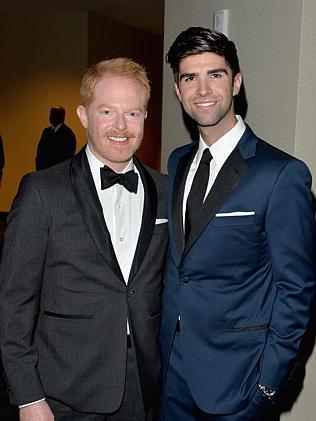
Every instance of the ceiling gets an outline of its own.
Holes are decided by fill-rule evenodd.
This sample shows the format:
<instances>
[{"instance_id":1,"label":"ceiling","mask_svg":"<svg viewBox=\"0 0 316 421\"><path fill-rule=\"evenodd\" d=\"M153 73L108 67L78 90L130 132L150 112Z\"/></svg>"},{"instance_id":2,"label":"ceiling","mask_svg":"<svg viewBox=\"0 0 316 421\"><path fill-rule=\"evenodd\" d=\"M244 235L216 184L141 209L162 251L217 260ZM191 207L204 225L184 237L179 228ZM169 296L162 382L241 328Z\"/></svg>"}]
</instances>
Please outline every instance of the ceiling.
<instances>
[{"instance_id":1,"label":"ceiling","mask_svg":"<svg viewBox=\"0 0 316 421\"><path fill-rule=\"evenodd\" d=\"M144 30L159 34L163 34L164 6L164 0L52 0L0 0L0 14L15 13L61 12L62 11L89 11L104 15L110 18Z\"/></svg>"}]
</instances>

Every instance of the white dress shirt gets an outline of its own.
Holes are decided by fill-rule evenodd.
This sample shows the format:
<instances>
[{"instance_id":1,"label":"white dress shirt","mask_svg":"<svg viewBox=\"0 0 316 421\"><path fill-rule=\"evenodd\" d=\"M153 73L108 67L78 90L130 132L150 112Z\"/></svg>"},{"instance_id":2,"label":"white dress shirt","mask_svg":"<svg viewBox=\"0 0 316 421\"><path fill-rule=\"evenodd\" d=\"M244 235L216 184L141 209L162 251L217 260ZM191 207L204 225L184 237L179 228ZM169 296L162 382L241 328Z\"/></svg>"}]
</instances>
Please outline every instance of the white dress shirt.
<instances>
[{"instance_id":1,"label":"white dress shirt","mask_svg":"<svg viewBox=\"0 0 316 421\"><path fill-rule=\"evenodd\" d=\"M223 136L219 139L210 147L206 144L200 134L198 150L191 164L186 180L183 201L183 226L185 226L185 217L187 200L192 184L196 172L203 154L204 149L209 148L211 154L213 158L210 163L210 170L208 183L204 199L204 201L214 183L217 176L220 170L229 156L236 146L243 134L246 127L244 122L240 116L236 116L237 122L235 126Z\"/></svg>"},{"instance_id":2,"label":"white dress shirt","mask_svg":"<svg viewBox=\"0 0 316 421\"><path fill-rule=\"evenodd\" d=\"M127 284L137 244L141 226L144 202L144 188L138 171L131 160L122 172L125 173L130 170L134 170L139 176L137 193L131 193L122 185L116 184L107 189L101 190L100 168L105 165L95 157L87 145L86 153L100 202L102 206L104 218L111 237L112 244L123 276Z\"/></svg>"}]
</instances>

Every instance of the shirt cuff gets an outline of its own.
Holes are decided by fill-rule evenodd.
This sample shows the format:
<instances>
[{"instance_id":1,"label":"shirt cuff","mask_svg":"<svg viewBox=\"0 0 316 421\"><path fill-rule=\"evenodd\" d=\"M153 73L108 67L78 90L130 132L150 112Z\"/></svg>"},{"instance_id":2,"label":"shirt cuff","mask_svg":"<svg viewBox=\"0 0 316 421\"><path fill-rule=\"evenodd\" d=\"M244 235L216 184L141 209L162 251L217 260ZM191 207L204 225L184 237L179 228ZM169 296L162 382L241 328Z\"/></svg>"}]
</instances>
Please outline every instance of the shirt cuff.
<instances>
[{"instance_id":1,"label":"shirt cuff","mask_svg":"<svg viewBox=\"0 0 316 421\"><path fill-rule=\"evenodd\" d=\"M19 409L32 405L45 400L45 398L42 398L42 399L29 403L21 405L19 405Z\"/></svg>"}]
</instances>

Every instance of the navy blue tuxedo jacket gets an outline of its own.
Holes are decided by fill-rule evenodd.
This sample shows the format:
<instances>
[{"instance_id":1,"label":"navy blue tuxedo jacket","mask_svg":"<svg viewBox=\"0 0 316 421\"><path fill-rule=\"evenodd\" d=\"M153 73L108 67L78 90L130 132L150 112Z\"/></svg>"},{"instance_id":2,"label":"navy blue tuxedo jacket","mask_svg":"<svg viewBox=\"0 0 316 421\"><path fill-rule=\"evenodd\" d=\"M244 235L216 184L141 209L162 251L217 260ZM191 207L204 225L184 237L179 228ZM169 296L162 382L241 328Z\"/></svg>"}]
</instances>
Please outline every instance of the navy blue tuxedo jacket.
<instances>
[{"instance_id":1,"label":"navy blue tuxedo jacket","mask_svg":"<svg viewBox=\"0 0 316 421\"><path fill-rule=\"evenodd\" d=\"M169 202L170 260L167 268L163 300L161 338L165 373L169 357L178 316L181 318L181 339L185 373L190 391L197 405L207 413L232 413L246 406L254 394L259 382L276 391L281 388L297 355L301 338L308 324L315 287L315 222L311 191L311 176L305 164L256 137L247 125L246 131L222 168L200 212L199 225L193 228L186 244L184 240L182 207L184 186L189 167L198 147L193 143L179 148L172 153L169 162Z\"/></svg>"}]
</instances>

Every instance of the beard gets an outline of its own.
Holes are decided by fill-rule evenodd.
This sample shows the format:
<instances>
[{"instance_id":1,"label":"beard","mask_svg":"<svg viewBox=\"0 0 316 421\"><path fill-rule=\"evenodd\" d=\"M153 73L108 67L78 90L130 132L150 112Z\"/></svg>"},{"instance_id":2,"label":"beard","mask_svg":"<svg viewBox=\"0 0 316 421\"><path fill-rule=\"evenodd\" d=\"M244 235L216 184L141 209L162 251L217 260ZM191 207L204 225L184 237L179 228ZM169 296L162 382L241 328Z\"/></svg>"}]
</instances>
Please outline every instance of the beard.
<instances>
[{"instance_id":1,"label":"beard","mask_svg":"<svg viewBox=\"0 0 316 421\"><path fill-rule=\"evenodd\" d=\"M128 163L140 146L142 142L143 133L142 132L137 135L129 130L120 131L111 129L99 134L99 137L94 137L92 132L88 136L88 142L91 149L95 156L102 162L108 165L109 163L122 164ZM126 140L112 140L108 137L121 138L126 138Z\"/></svg>"}]
</instances>

